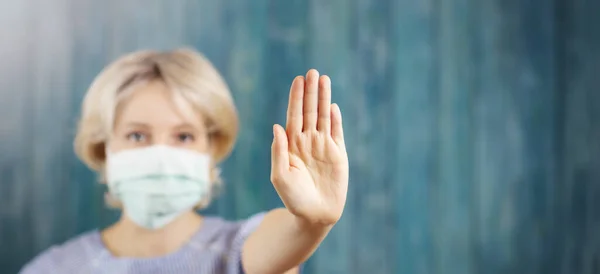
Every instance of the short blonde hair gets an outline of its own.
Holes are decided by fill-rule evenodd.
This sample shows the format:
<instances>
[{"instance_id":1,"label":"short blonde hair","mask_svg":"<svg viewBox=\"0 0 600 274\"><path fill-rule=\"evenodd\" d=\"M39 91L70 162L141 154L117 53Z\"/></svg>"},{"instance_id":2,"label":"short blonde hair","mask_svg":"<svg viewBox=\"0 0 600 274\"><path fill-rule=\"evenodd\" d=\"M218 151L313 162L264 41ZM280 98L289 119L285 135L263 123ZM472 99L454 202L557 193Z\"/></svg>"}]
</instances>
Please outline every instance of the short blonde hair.
<instances>
[{"instance_id":1,"label":"short blonde hair","mask_svg":"<svg viewBox=\"0 0 600 274\"><path fill-rule=\"evenodd\" d=\"M186 48L165 52L147 50L131 53L120 58L109 65L97 76L91 85L83 101L80 121L74 143L74 148L77 155L86 165L103 176L106 159L106 144L113 129L116 110L123 96L124 91L135 85L155 80L163 81L174 95L189 103L204 116L206 125L209 130L209 139L210 149L215 165L225 159L230 153L234 145L238 130L238 117L229 88L222 77L210 61L197 51ZM214 185L219 186L221 181L216 166L211 177Z\"/></svg>"}]
</instances>

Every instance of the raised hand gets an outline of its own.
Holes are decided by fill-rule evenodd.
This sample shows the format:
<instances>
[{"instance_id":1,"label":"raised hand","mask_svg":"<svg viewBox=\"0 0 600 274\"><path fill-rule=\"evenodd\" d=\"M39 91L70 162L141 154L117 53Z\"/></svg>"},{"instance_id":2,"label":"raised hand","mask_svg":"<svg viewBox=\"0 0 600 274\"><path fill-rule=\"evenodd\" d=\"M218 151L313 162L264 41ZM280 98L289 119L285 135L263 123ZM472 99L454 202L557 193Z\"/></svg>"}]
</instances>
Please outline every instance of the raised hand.
<instances>
[{"instance_id":1,"label":"raised hand","mask_svg":"<svg viewBox=\"0 0 600 274\"><path fill-rule=\"evenodd\" d=\"M290 91L286 129L279 125L274 125L274 138L272 146L272 159L271 180L277 192L288 210L294 215L311 224L331 225L337 222L342 214L346 199L348 186L348 159L344 142L341 111L336 104L331 104L331 82L328 76L319 77L319 73L313 69L308 72L306 78L299 76L294 79Z\"/></svg>"}]
</instances>

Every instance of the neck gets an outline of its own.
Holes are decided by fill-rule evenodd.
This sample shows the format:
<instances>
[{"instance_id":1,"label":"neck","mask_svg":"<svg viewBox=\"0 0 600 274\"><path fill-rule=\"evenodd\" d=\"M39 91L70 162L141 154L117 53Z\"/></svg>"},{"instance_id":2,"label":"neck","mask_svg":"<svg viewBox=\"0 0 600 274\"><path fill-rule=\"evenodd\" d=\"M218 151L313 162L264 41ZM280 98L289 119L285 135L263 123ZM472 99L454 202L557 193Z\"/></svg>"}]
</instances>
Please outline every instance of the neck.
<instances>
[{"instance_id":1,"label":"neck","mask_svg":"<svg viewBox=\"0 0 600 274\"><path fill-rule=\"evenodd\" d=\"M124 214L116 224L108 228L102 232L102 238L106 246L113 255L120 257L156 257L163 256L178 250L192 238L202 224L202 217L193 211L190 211L180 216L172 222L163 228L156 230L149 230L139 227Z\"/></svg>"}]
</instances>

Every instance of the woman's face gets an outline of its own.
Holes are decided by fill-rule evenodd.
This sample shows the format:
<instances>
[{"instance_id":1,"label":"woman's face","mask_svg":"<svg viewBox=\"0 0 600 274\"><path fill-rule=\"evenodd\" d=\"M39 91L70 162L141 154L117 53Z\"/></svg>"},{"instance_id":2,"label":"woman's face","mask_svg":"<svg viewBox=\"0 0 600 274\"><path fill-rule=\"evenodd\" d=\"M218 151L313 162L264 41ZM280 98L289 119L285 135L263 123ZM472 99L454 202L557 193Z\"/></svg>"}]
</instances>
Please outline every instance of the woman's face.
<instances>
[{"instance_id":1,"label":"woman's face","mask_svg":"<svg viewBox=\"0 0 600 274\"><path fill-rule=\"evenodd\" d=\"M203 117L188 104L175 104L168 88L162 81L151 81L151 82L137 86L128 97L123 100L116 111L114 129L107 147L109 152L113 153L129 149L157 145L166 145L194 150L203 153L209 153L208 134Z\"/></svg>"}]
</instances>

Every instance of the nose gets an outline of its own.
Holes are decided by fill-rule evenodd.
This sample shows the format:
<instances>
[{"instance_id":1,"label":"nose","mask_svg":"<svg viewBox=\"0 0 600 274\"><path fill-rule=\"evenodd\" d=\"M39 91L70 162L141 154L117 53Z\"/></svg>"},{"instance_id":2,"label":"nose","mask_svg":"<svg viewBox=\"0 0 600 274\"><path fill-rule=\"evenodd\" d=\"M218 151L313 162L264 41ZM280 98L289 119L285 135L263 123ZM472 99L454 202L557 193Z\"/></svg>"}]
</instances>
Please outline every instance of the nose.
<instances>
[{"instance_id":1,"label":"nose","mask_svg":"<svg viewBox=\"0 0 600 274\"><path fill-rule=\"evenodd\" d=\"M151 145L173 145L172 142L173 144L172 138L171 138L169 133L167 132L156 132L153 136L152 140Z\"/></svg>"}]
</instances>

